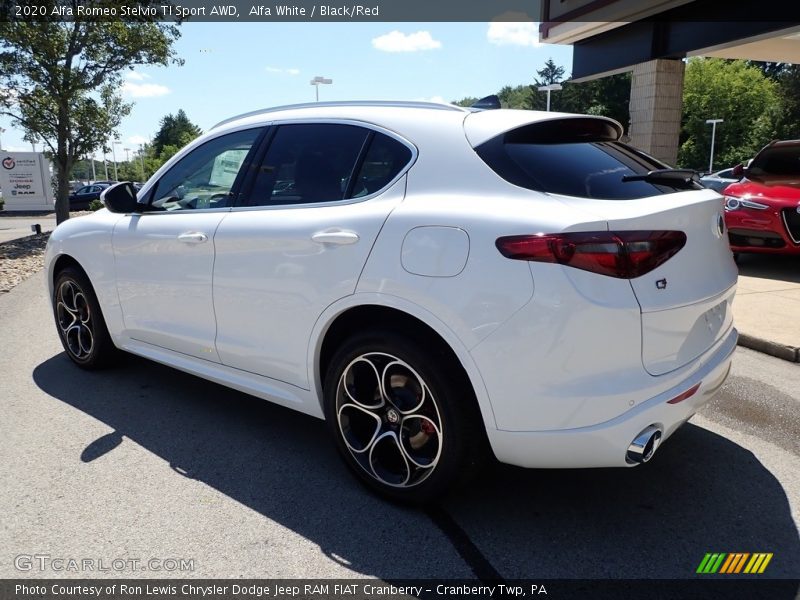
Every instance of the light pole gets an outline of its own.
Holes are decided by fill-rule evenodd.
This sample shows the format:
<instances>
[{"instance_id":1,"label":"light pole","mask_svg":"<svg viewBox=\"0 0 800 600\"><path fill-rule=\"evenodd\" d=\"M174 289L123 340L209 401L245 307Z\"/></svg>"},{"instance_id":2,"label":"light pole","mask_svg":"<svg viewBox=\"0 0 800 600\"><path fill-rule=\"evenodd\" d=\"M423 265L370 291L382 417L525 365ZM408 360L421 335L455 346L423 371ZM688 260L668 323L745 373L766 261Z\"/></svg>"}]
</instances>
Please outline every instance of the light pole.
<instances>
[{"instance_id":1,"label":"light pole","mask_svg":"<svg viewBox=\"0 0 800 600\"><path fill-rule=\"evenodd\" d=\"M540 91L547 91L547 100L546 109L549 113L550 109L551 91L559 91L563 89L561 84L553 83L555 84L551 84L543 86L539 86L538 89Z\"/></svg>"},{"instance_id":2,"label":"light pole","mask_svg":"<svg viewBox=\"0 0 800 600\"><path fill-rule=\"evenodd\" d=\"M96 182L96 177L95 162L93 154L92 154L90 158L91 159L92 173L92 184L95 180Z\"/></svg>"},{"instance_id":3,"label":"light pole","mask_svg":"<svg viewBox=\"0 0 800 600\"><path fill-rule=\"evenodd\" d=\"M7 130L1 127L0 128L0 134L7 132L5 131ZM2 150L2 142L0 139L0 150Z\"/></svg>"},{"instance_id":4,"label":"light pole","mask_svg":"<svg viewBox=\"0 0 800 600\"><path fill-rule=\"evenodd\" d=\"M144 153L144 148L143 144L140 144L140 160L142 175L142 182L145 182L146 180L145 168L144 163L143 157Z\"/></svg>"},{"instance_id":5,"label":"light pole","mask_svg":"<svg viewBox=\"0 0 800 600\"><path fill-rule=\"evenodd\" d=\"M129 156L130 148L123 148L126 158L126 162L130 162Z\"/></svg>"},{"instance_id":6,"label":"light pole","mask_svg":"<svg viewBox=\"0 0 800 600\"><path fill-rule=\"evenodd\" d=\"M115 181L118 181L118 177L117 164L115 153L115 145L116 145L120 144L119 140L111 140L112 142L111 146L112 152L112 156L114 163L114 177Z\"/></svg>"},{"instance_id":7,"label":"light pole","mask_svg":"<svg viewBox=\"0 0 800 600\"><path fill-rule=\"evenodd\" d=\"M310 81L310 85L315 86L315 93L316 101L319 102L319 85L328 85L333 83L332 79L325 78L321 76L316 76Z\"/></svg>"},{"instance_id":8,"label":"light pole","mask_svg":"<svg viewBox=\"0 0 800 600\"><path fill-rule=\"evenodd\" d=\"M717 123L721 123L725 121L722 119L708 119L705 124L712 124L712 131L711 144L709 166L709 173L713 172L713 164L715 141L715 135L716 127Z\"/></svg>"},{"instance_id":9,"label":"light pole","mask_svg":"<svg viewBox=\"0 0 800 600\"><path fill-rule=\"evenodd\" d=\"M104 144L103 151L103 158L105 177L106 182L108 179L107 158L107 148Z\"/></svg>"}]
</instances>

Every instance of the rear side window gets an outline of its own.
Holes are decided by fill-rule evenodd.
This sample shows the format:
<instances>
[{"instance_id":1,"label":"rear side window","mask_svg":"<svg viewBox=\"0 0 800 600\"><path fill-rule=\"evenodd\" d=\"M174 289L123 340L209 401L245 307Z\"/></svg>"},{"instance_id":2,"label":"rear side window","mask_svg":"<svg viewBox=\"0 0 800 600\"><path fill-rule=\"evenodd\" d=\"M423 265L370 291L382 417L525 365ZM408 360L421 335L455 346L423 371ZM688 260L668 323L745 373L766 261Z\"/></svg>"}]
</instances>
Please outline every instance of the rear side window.
<instances>
[{"instance_id":1,"label":"rear side window","mask_svg":"<svg viewBox=\"0 0 800 600\"><path fill-rule=\"evenodd\" d=\"M357 126L324 123L320 124L291 124L279 126L270 144L249 197L249 205L258 206L330 202L344 199L352 176L369 136L369 130Z\"/></svg>"},{"instance_id":2,"label":"rear side window","mask_svg":"<svg viewBox=\"0 0 800 600\"><path fill-rule=\"evenodd\" d=\"M575 119L567 121L553 121L530 125L499 135L478 146L475 150L488 166L508 182L521 187L538 191L587 198L620 200L633 199L685 190L660 184L656 185L643 181L623 181L623 176L645 174L649 171L668 167L655 159L616 140L616 131L601 120Z\"/></svg>"},{"instance_id":3,"label":"rear side window","mask_svg":"<svg viewBox=\"0 0 800 600\"><path fill-rule=\"evenodd\" d=\"M381 190L395 178L411 160L412 154L410 149L398 141L383 134L375 132L369 146L368 150L354 179L350 196L355 198L369 195Z\"/></svg>"}]
</instances>

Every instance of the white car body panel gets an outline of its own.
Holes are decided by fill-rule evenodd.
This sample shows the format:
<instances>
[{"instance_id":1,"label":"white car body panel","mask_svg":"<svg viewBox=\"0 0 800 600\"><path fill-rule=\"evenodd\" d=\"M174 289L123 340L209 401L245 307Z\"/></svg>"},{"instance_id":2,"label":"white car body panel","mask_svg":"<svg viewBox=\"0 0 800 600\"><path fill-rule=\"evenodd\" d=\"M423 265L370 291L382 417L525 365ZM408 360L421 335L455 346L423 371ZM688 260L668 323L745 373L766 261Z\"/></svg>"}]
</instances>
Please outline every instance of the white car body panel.
<instances>
[{"instance_id":1,"label":"white car body panel","mask_svg":"<svg viewBox=\"0 0 800 600\"><path fill-rule=\"evenodd\" d=\"M580 116L528 111L463 111L450 108L323 104L250 115L214 128L168 161L138 192L142 203L160 177L201 144L225 133L277 123L348 123L395 134L416 147L413 163L381 192L367 198L316 205L273 206L118 215L105 210L61 224L51 236L44 261L51 297L55 267L65 255L85 269L98 296L111 337L117 347L323 419L320 357L325 335L338 316L355 307L380 306L401 312L431 327L452 350L471 382L492 448L499 460L527 467L629 466L624 453L636 433L656 424L666 438L712 396L726 378L736 340L730 309L737 274L725 238L714 234L715 217L723 209L718 196L709 190L672 193L635 200L596 200L536 192L513 185L489 168L472 148L527 123ZM638 279L615 278L560 265L507 259L494 246L500 236L615 230L678 229L687 232L687 245L664 264ZM674 406L666 402L698 383L698 392ZM203 233L209 239L196 244L176 240L182 234ZM666 289L655 287L658 279L667 279Z\"/></svg>"},{"instance_id":2,"label":"white car body panel","mask_svg":"<svg viewBox=\"0 0 800 600\"><path fill-rule=\"evenodd\" d=\"M277 206L268 208L236 209L227 215L217 231L215 239L217 258L214 268L214 303L217 321L217 347L223 364L310 389L306 366L308 337L315 322L326 307L355 291L357 282L374 242L389 213L402 201L405 191L404 176L378 198L361 203L334 203L311 206ZM314 241L315 234L344 232L357 236L352 243ZM257 261L245 260L247 256L259 256Z\"/></svg>"},{"instance_id":3,"label":"white car body panel","mask_svg":"<svg viewBox=\"0 0 800 600\"><path fill-rule=\"evenodd\" d=\"M125 216L116 223L113 235L114 257L117 271L126 275L117 279L117 288L125 324L124 336L206 360L220 362L215 346L216 328L211 284L215 259L215 232L227 213L223 211L194 211L189 213L179 212L159 212ZM180 236L202 236L196 241L181 241Z\"/></svg>"}]
</instances>

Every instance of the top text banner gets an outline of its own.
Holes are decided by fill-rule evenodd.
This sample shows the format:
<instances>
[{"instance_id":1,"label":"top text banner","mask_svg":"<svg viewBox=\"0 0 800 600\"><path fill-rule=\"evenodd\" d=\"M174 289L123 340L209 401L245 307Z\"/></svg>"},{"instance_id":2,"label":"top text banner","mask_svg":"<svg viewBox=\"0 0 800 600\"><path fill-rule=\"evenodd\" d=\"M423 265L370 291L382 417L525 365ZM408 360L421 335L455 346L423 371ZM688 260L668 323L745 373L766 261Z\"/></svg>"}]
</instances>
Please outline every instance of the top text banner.
<instances>
[{"instance_id":1,"label":"top text banner","mask_svg":"<svg viewBox=\"0 0 800 600\"><path fill-rule=\"evenodd\" d=\"M535 22L540 20L540 0L285 0L225 0L217 2L201 0L188 0L184 2L105 0L1 0L0 21L135 21L243 22L298 22L302 21L315 22L369 21L388 22L486 22L491 21L514 22Z\"/></svg>"}]
</instances>

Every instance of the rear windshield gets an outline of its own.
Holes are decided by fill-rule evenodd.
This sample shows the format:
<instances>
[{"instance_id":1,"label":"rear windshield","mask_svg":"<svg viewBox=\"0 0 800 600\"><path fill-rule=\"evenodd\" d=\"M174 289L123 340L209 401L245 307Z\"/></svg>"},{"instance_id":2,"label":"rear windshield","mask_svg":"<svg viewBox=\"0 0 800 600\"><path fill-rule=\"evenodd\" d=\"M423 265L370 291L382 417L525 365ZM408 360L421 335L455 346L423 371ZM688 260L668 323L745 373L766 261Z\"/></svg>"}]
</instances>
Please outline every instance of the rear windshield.
<instances>
[{"instance_id":1,"label":"rear windshield","mask_svg":"<svg viewBox=\"0 0 800 600\"><path fill-rule=\"evenodd\" d=\"M557 122L547 122L547 135L542 135L542 126L534 124L502 134L478 146L475 150L488 166L504 179L515 185L528 189L557 194L589 198L619 200L633 199L686 190L660 184L656 185L643 181L623 181L623 176L645 174L652 170L668 168L665 164L631 147L616 141L616 132L610 128L604 132L595 127L584 135L575 135L574 126L560 135L554 131Z\"/></svg>"},{"instance_id":2,"label":"rear windshield","mask_svg":"<svg viewBox=\"0 0 800 600\"><path fill-rule=\"evenodd\" d=\"M787 176L800 175L800 145L793 145L791 146L774 146L764 149L758 154L749 167L750 174L755 175L766 175Z\"/></svg>"}]
</instances>

